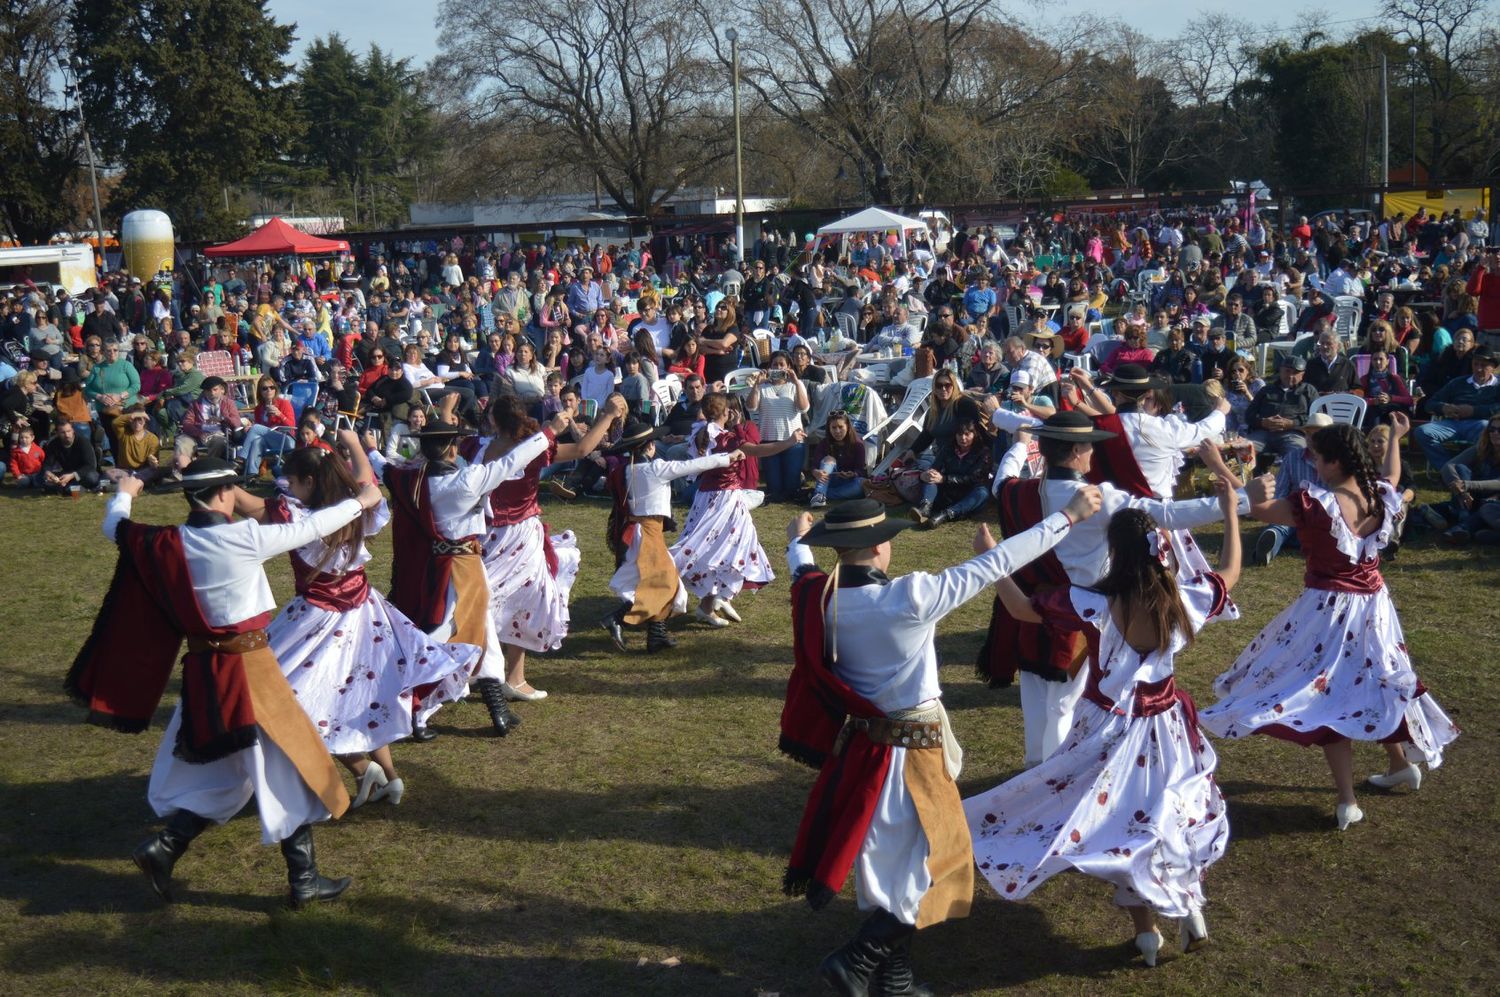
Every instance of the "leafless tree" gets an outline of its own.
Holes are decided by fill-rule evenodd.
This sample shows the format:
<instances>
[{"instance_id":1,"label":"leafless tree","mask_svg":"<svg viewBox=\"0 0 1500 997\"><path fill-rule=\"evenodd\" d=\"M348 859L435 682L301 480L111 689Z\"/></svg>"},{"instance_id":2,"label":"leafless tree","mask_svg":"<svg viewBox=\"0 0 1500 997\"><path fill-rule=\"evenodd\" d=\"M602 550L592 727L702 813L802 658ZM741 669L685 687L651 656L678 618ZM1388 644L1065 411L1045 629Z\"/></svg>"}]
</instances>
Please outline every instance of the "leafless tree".
<instances>
[{"instance_id":1,"label":"leafless tree","mask_svg":"<svg viewBox=\"0 0 1500 997\"><path fill-rule=\"evenodd\" d=\"M1381 11L1400 35L1404 35L1417 50L1415 71L1431 103L1423 115L1428 134L1428 171L1434 178L1448 175L1456 161L1462 160L1479 151L1486 137L1471 127L1476 114L1475 74L1483 57L1484 15L1491 6L1490 0L1386 0Z\"/></svg>"},{"instance_id":2,"label":"leafless tree","mask_svg":"<svg viewBox=\"0 0 1500 997\"><path fill-rule=\"evenodd\" d=\"M1162 77L1165 72L1160 44L1140 33L1121 25L1116 33L1117 40L1091 68L1092 86L1099 100L1097 112L1080 126L1074 134L1073 149L1088 159L1126 188L1138 188L1150 174L1183 160L1190 152L1188 128L1173 126L1175 107Z\"/></svg>"},{"instance_id":3,"label":"leafless tree","mask_svg":"<svg viewBox=\"0 0 1500 997\"><path fill-rule=\"evenodd\" d=\"M445 0L438 17L448 74L482 112L530 127L556 141L543 158L552 169L576 173L579 167L593 176L614 203L631 214L654 215L676 192L695 182L731 151L725 139L723 100L728 77L700 53L694 32L682 28L681 8L665 0Z\"/></svg>"},{"instance_id":4,"label":"leafless tree","mask_svg":"<svg viewBox=\"0 0 1500 997\"><path fill-rule=\"evenodd\" d=\"M1162 45L1161 58L1164 74L1163 81L1177 100L1202 108L1221 101L1249 76L1255 68L1258 49L1256 28L1251 23L1222 13L1202 13L1189 22L1179 35Z\"/></svg>"}]
</instances>

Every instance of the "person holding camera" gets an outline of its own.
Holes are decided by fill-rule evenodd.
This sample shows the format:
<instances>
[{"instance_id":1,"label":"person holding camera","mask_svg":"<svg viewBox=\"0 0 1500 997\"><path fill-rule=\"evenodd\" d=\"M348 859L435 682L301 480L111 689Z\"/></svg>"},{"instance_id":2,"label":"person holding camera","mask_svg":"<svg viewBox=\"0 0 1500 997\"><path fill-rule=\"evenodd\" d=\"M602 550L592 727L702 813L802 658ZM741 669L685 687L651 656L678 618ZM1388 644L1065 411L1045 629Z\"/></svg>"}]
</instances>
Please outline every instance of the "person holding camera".
<instances>
[{"instance_id":1,"label":"person holding camera","mask_svg":"<svg viewBox=\"0 0 1500 997\"><path fill-rule=\"evenodd\" d=\"M757 412L762 442L770 444L785 441L803 428L803 416L810 408L806 387L793 369L789 355L784 351L778 351L772 355L767 371L754 375L750 392L745 404L748 411ZM799 442L776 454L762 458L766 481L766 496L768 501L789 501L801 485L801 473L806 453L806 444Z\"/></svg>"}]
</instances>

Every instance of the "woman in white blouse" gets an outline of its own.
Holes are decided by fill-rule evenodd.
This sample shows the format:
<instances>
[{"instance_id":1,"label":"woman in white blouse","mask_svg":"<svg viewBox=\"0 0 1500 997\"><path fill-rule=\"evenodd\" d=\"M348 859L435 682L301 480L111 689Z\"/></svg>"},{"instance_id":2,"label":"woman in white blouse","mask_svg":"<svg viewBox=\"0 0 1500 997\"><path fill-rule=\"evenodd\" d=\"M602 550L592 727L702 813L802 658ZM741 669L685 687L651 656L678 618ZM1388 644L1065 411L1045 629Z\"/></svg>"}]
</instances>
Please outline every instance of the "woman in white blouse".
<instances>
[{"instance_id":1,"label":"woman in white blouse","mask_svg":"<svg viewBox=\"0 0 1500 997\"><path fill-rule=\"evenodd\" d=\"M545 391L545 382L547 369L538 359L532 343L523 337L517 344L513 361L506 374L502 375L511 386L516 396L529 407L539 402Z\"/></svg>"},{"instance_id":2,"label":"woman in white blouse","mask_svg":"<svg viewBox=\"0 0 1500 997\"><path fill-rule=\"evenodd\" d=\"M441 375L435 373L425 364L421 347L415 344L406 346L403 367L406 378L416 391L426 391L433 402L450 411L455 407L460 417L471 424L477 424L479 413L474 389L464 383L460 374L452 373ZM443 399L449 396L457 396L457 402L444 404Z\"/></svg>"},{"instance_id":3,"label":"woman in white blouse","mask_svg":"<svg viewBox=\"0 0 1500 997\"><path fill-rule=\"evenodd\" d=\"M782 350L772 354L766 373L756 375L745 405L748 410L756 413L761 439L764 443L775 443L791 438L794 433L803 428L803 414L810 408L806 388L793 369L789 355ZM767 501L790 501L799 489L806 450L806 443L798 443L781 452L760 460L766 483Z\"/></svg>"}]
</instances>

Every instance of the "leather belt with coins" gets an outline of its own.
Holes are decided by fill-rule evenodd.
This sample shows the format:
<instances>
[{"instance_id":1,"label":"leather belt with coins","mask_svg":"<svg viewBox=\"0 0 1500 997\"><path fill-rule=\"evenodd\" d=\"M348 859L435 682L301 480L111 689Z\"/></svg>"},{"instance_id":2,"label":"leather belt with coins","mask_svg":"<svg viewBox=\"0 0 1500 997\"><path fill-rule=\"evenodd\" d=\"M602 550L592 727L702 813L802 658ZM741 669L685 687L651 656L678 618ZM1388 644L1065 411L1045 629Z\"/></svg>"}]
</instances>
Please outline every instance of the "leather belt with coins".
<instances>
[{"instance_id":1,"label":"leather belt with coins","mask_svg":"<svg viewBox=\"0 0 1500 997\"><path fill-rule=\"evenodd\" d=\"M846 725L849 729L861 731L872 742L913 749L938 748L942 746L942 724L937 722L930 723L892 720L887 718L861 718L852 720Z\"/></svg>"},{"instance_id":2,"label":"leather belt with coins","mask_svg":"<svg viewBox=\"0 0 1500 997\"><path fill-rule=\"evenodd\" d=\"M239 634L218 638L188 637L187 642L188 650L193 653L202 653L212 651L225 654L243 654L268 646L269 641L265 630L259 629Z\"/></svg>"},{"instance_id":3,"label":"leather belt with coins","mask_svg":"<svg viewBox=\"0 0 1500 997\"><path fill-rule=\"evenodd\" d=\"M432 546L433 555L482 554L482 546L477 538L467 538L463 540L449 540L445 539L433 541Z\"/></svg>"}]
</instances>

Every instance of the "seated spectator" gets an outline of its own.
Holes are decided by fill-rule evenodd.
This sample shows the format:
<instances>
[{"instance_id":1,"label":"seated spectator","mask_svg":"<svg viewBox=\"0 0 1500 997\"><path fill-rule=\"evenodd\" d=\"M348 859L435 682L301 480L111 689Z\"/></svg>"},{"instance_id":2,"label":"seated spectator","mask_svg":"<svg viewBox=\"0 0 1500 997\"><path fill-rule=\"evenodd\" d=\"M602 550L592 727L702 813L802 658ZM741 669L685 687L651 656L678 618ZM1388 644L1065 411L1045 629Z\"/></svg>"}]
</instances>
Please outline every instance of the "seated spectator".
<instances>
[{"instance_id":1,"label":"seated spectator","mask_svg":"<svg viewBox=\"0 0 1500 997\"><path fill-rule=\"evenodd\" d=\"M412 459L420 453L419 435L427 425L427 414L425 409L418 405L411 405L408 409L404 420L393 422L389 431L382 452L387 460L404 459Z\"/></svg>"},{"instance_id":2,"label":"seated spectator","mask_svg":"<svg viewBox=\"0 0 1500 997\"><path fill-rule=\"evenodd\" d=\"M247 482L259 478L263 455L281 453L294 447L295 443L294 431L297 424L291 402L280 394L279 388L272 378L263 375L257 383L257 402L243 440L241 455L244 462L244 475Z\"/></svg>"},{"instance_id":3,"label":"seated spectator","mask_svg":"<svg viewBox=\"0 0 1500 997\"><path fill-rule=\"evenodd\" d=\"M687 337L674 355L668 373L674 373L685 379L691 375L703 379L706 359L699 349L698 339L694 337Z\"/></svg>"},{"instance_id":4,"label":"seated spectator","mask_svg":"<svg viewBox=\"0 0 1500 997\"><path fill-rule=\"evenodd\" d=\"M45 484L43 469L46 458L46 450L35 442L35 432L30 423L23 422L15 430L14 441L10 447L8 466L15 486L22 488L42 488Z\"/></svg>"},{"instance_id":5,"label":"seated spectator","mask_svg":"<svg viewBox=\"0 0 1500 997\"><path fill-rule=\"evenodd\" d=\"M114 449L114 420L126 407L139 401L140 377L134 365L121 355L121 349L118 343L111 342L103 345L103 360L93 366L85 383L85 394L96 411L110 445L111 453Z\"/></svg>"},{"instance_id":6,"label":"seated spectator","mask_svg":"<svg viewBox=\"0 0 1500 997\"><path fill-rule=\"evenodd\" d=\"M439 376L425 364L423 349L418 342L405 347L403 365L406 379L410 382L414 395L419 398L425 390L427 397L447 411L454 412L470 425L476 425L478 420L477 399L472 387L459 381L455 375Z\"/></svg>"},{"instance_id":7,"label":"seated spectator","mask_svg":"<svg viewBox=\"0 0 1500 997\"><path fill-rule=\"evenodd\" d=\"M487 397L491 390L491 383L486 381L471 365L466 354L461 337L457 334L451 334L446 337L443 348L437 355L435 361L435 375L451 387L466 386L478 397Z\"/></svg>"},{"instance_id":8,"label":"seated spectator","mask_svg":"<svg viewBox=\"0 0 1500 997\"><path fill-rule=\"evenodd\" d=\"M1226 430L1242 435L1250 429L1246 419L1247 409L1257 393L1265 386L1265 382L1253 374L1250 363L1244 356L1235 355L1220 381L1230 408L1226 421Z\"/></svg>"},{"instance_id":9,"label":"seated spectator","mask_svg":"<svg viewBox=\"0 0 1500 997\"><path fill-rule=\"evenodd\" d=\"M667 411L662 421L665 431L663 438L663 458L669 460L686 459L689 454L688 439L695 424L703 419L701 405L706 389L706 383L700 375L690 374L683 378L683 389L674 403Z\"/></svg>"},{"instance_id":10,"label":"seated spectator","mask_svg":"<svg viewBox=\"0 0 1500 997\"><path fill-rule=\"evenodd\" d=\"M1277 500L1290 498L1306 484L1320 484L1320 479L1313 461L1309 458L1305 445L1285 452L1278 468L1273 496ZM1261 531L1254 545L1250 562L1265 567L1289 544L1294 548L1299 547L1295 527L1287 525L1272 524ZM1325 413L1317 413L1309 418L1308 423L1300 429L1304 436L1321 428L1333 425L1333 418Z\"/></svg>"},{"instance_id":11,"label":"seated spectator","mask_svg":"<svg viewBox=\"0 0 1500 997\"><path fill-rule=\"evenodd\" d=\"M976 362L971 369L965 383L966 390L983 394L996 394L1004 391L1009 382L1009 369L1001 362L1001 346L989 340L980 351Z\"/></svg>"},{"instance_id":12,"label":"seated spectator","mask_svg":"<svg viewBox=\"0 0 1500 997\"><path fill-rule=\"evenodd\" d=\"M1311 405L1319 397L1316 389L1304 382L1306 359L1286 354L1280 361L1277 380L1266 385L1257 393L1246 410L1245 421L1250 430L1245 435L1259 456L1283 455L1306 447L1306 440L1301 427L1308 423Z\"/></svg>"},{"instance_id":13,"label":"seated spectator","mask_svg":"<svg viewBox=\"0 0 1500 997\"><path fill-rule=\"evenodd\" d=\"M523 338L516 345L515 356L503 378L504 383L529 409L538 407L545 391L547 370L537 357L531 341Z\"/></svg>"},{"instance_id":14,"label":"seated spectator","mask_svg":"<svg viewBox=\"0 0 1500 997\"><path fill-rule=\"evenodd\" d=\"M1064 322L1059 333L1063 344L1063 350L1068 353L1081 353L1085 351L1091 338L1087 323L1086 309L1076 305L1067 307Z\"/></svg>"},{"instance_id":15,"label":"seated spectator","mask_svg":"<svg viewBox=\"0 0 1500 997\"><path fill-rule=\"evenodd\" d=\"M232 399L228 397L226 384L220 377L212 376L204 379L199 397L189 406L182 420L175 446L174 468L171 474L173 478L180 477L181 471L194 459L195 451L201 448L203 455L224 459L229 455L231 447L237 443L247 422L240 414Z\"/></svg>"},{"instance_id":16,"label":"seated spectator","mask_svg":"<svg viewBox=\"0 0 1500 997\"><path fill-rule=\"evenodd\" d=\"M92 444L93 440L92 427L94 416L84 391L83 383L76 370L67 370L64 374L53 398L53 429L63 421L72 422L76 434Z\"/></svg>"},{"instance_id":17,"label":"seated spectator","mask_svg":"<svg viewBox=\"0 0 1500 997\"><path fill-rule=\"evenodd\" d=\"M1412 434L1427 456L1430 469L1440 472L1451 458L1447 448L1451 444L1464 447L1477 443L1489 419L1500 407L1500 379L1496 375L1496 356L1488 346L1479 346L1470 352L1473 374L1468 377L1455 377L1424 402L1432 420L1416 428Z\"/></svg>"},{"instance_id":18,"label":"seated spectator","mask_svg":"<svg viewBox=\"0 0 1500 997\"><path fill-rule=\"evenodd\" d=\"M1348 392L1356 381L1352 362L1343 352L1341 342L1337 334L1330 330L1325 330L1317 335L1315 348L1307 364L1306 383L1310 384L1321 394Z\"/></svg>"},{"instance_id":19,"label":"seated spectator","mask_svg":"<svg viewBox=\"0 0 1500 997\"><path fill-rule=\"evenodd\" d=\"M1186 347L1183 329L1174 327L1168 333L1167 344L1153 359L1150 369L1170 379L1173 383L1180 384L1191 383L1197 358L1193 352Z\"/></svg>"},{"instance_id":20,"label":"seated spectator","mask_svg":"<svg viewBox=\"0 0 1500 997\"><path fill-rule=\"evenodd\" d=\"M1011 336L1002 343L1002 352L1004 361L1013 374L1018 370L1024 369L1031 375L1032 385L1036 390L1043 390L1056 383L1057 379L1056 371L1046 357L1036 351L1028 349L1023 339L1019 336Z\"/></svg>"},{"instance_id":21,"label":"seated spectator","mask_svg":"<svg viewBox=\"0 0 1500 997\"><path fill-rule=\"evenodd\" d=\"M921 333L914 324L910 322L908 309L902 305L897 305L889 323L881 329L870 344L872 348L869 352L903 354L909 348L913 349L920 343Z\"/></svg>"},{"instance_id":22,"label":"seated spectator","mask_svg":"<svg viewBox=\"0 0 1500 997\"><path fill-rule=\"evenodd\" d=\"M1215 327L1209 330L1207 348L1200 353L1200 361L1203 380L1217 380L1222 381L1232 361L1238 357L1238 353L1227 343L1226 330L1222 327Z\"/></svg>"},{"instance_id":23,"label":"seated spectator","mask_svg":"<svg viewBox=\"0 0 1500 997\"><path fill-rule=\"evenodd\" d=\"M305 381L316 383L322 381L322 375L314 359L308 355L303 341L299 339L292 341L289 352L283 359L278 367L272 371L272 375L281 389L294 382Z\"/></svg>"},{"instance_id":24,"label":"seated spectator","mask_svg":"<svg viewBox=\"0 0 1500 997\"><path fill-rule=\"evenodd\" d=\"M826 506L829 500L838 501L863 497L867 460L866 445L855 431L848 413L834 410L827 419L821 439L814 450L811 473L816 485L809 504L815 508Z\"/></svg>"},{"instance_id":25,"label":"seated spectator","mask_svg":"<svg viewBox=\"0 0 1500 997\"><path fill-rule=\"evenodd\" d=\"M115 430L118 443L113 467L103 468L102 475L110 481L116 483L127 477L136 477L147 483L156 478L159 472L159 453L161 446L159 437L147 429L151 418L144 405L139 404L129 407L118 419Z\"/></svg>"},{"instance_id":26,"label":"seated spectator","mask_svg":"<svg viewBox=\"0 0 1500 997\"><path fill-rule=\"evenodd\" d=\"M893 399L901 397L913 381L934 376L937 365L934 350L929 346L924 345L916 348L910 360L889 380L889 393Z\"/></svg>"},{"instance_id":27,"label":"seated spectator","mask_svg":"<svg viewBox=\"0 0 1500 997\"><path fill-rule=\"evenodd\" d=\"M38 389L39 380L37 373L31 369L17 373L9 389L0 394L0 428L8 434L15 434L22 426L36 429L43 427L50 428L50 395ZM39 410L38 402L47 406L47 410Z\"/></svg>"},{"instance_id":28,"label":"seated spectator","mask_svg":"<svg viewBox=\"0 0 1500 997\"><path fill-rule=\"evenodd\" d=\"M1225 300L1224 310L1217 327L1224 329L1227 341L1232 349L1252 354L1259 341L1256 322L1250 315L1246 314L1244 298L1239 292L1231 292Z\"/></svg>"},{"instance_id":29,"label":"seated spectator","mask_svg":"<svg viewBox=\"0 0 1500 997\"><path fill-rule=\"evenodd\" d=\"M937 443L934 463L919 474L923 489L921 501L913 510L913 518L929 529L953 519L962 519L982 508L990 496L990 484L993 473L990 448L974 421L963 419L958 422L951 437Z\"/></svg>"},{"instance_id":30,"label":"seated spectator","mask_svg":"<svg viewBox=\"0 0 1500 997\"><path fill-rule=\"evenodd\" d=\"M1441 477L1453 496L1451 505L1454 525L1442 534L1443 542L1452 546L1465 546L1474 541L1488 545L1500 544L1500 416L1492 416L1486 423L1484 431L1475 444L1466 448L1444 466Z\"/></svg>"},{"instance_id":31,"label":"seated spectator","mask_svg":"<svg viewBox=\"0 0 1500 997\"><path fill-rule=\"evenodd\" d=\"M96 455L92 444L76 432L73 422L63 418L56 426L53 439L47 444L42 472L42 488L51 493L98 489L100 481Z\"/></svg>"},{"instance_id":32,"label":"seated spectator","mask_svg":"<svg viewBox=\"0 0 1500 997\"><path fill-rule=\"evenodd\" d=\"M990 285L990 276L988 271L980 271L963 294L963 320L966 324L977 325L984 329L997 308L997 295Z\"/></svg>"},{"instance_id":33,"label":"seated spectator","mask_svg":"<svg viewBox=\"0 0 1500 997\"><path fill-rule=\"evenodd\" d=\"M541 417L539 421L545 423L556 417L563 407L562 394L566 382L561 373L555 370L547 372L544 382L544 392L541 402Z\"/></svg>"},{"instance_id":34,"label":"seated spectator","mask_svg":"<svg viewBox=\"0 0 1500 997\"><path fill-rule=\"evenodd\" d=\"M173 372L164 368L162 354L156 350L149 350L144 359L140 372L140 385L139 398L149 406L173 385Z\"/></svg>"},{"instance_id":35,"label":"seated spectator","mask_svg":"<svg viewBox=\"0 0 1500 997\"><path fill-rule=\"evenodd\" d=\"M593 351L593 363L582 374L578 384L581 401L593 403L597 408L602 408L609 396L615 391L616 379L615 361L612 351L601 345Z\"/></svg>"},{"instance_id":36,"label":"seated spectator","mask_svg":"<svg viewBox=\"0 0 1500 997\"><path fill-rule=\"evenodd\" d=\"M799 343L790 350L793 370L804 384L824 384L830 381L828 372L821 367L813 363L811 348L804 343Z\"/></svg>"},{"instance_id":37,"label":"seated spectator","mask_svg":"<svg viewBox=\"0 0 1500 997\"><path fill-rule=\"evenodd\" d=\"M1123 326L1123 344L1100 364L1100 372L1105 375L1112 375L1121 364L1136 364L1150 368L1156 352L1146 345L1147 326L1133 323Z\"/></svg>"},{"instance_id":38,"label":"seated spectator","mask_svg":"<svg viewBox=\"0 0 1500 997\"><path fill-rule=\"evenodd\" d=\"M1357 355L1369 355L1380 349L1388 354L1391 368L1405 381L1410 378L1410 352L1399 344L1398 338L1392 325L1383 321L1370 324L1365 341L1356 352ZM1414 329L1407 336L1408 341L1420 336L1420 332Z\"/></svg>"},{"instance_id":39,"label":"seated spectator","mask_svg":"<svg viewBox=\"0 0 1500 997\"><path fill-rule=\"evenodd\" d=\"M640 354L632 350L625 355L622 365L621 380L617 390L625 398L631 413L637 416L644 416L649 412L653 397L653 382L643 373Z\"/></svg>"},{"instance_id":40,"label":"seated spectator","mask_svg":"<svg viewBox=\"0 0 1500 997\"><path fill-rule=\"evenodd\" d=\"M170 427L179 424L192 400L200 393L204 375L196 366L197 350L191 347L178 353L173 359L172 385L161 392L154 402L147 402L147 410L155 413L159 426Z\"/></svg>"},{"instance_id":41,"label":"seated spectator","mask_svg":"<svg viewBox=\"0 0 1500 997\"><path fill-rule=\"evenodd\" d=\"M298 424L297 433L297 449L304 449L316 447L330 453L335 453L334 449L327 439L327 429L323 422L322 417L316 410L308 409L303 414Z\"/></svg>"},{"instance_id":42,"label":"seated spectator","mask_svg":"<svg viewBox=\"0 0 1500 997\"><path fill-rule=\"evenodd\" d=\"M1389 355L1386 351L1378 349L1369 354L1370 366L1360 385L1367 402L1364 427L1367 432L1383 422L1390 413L1400 411L1409 417L1413 414L1414 400L1404 380L1393 368Z\"/></svg>"},{"instance_id":43,"label":"seated spectator","mask_svg":"<svg viewBox=\"0 0 1500 997\"><path fill-rule=\"evenodd\" d=\"M1274 285L1267 284L1260 287L1260 296L1253 310L1252 317L1255 328L1255 341L1257 345L1267 343L1281 337L1281 327L1285 315ZM1240 342L1237 336L1237 347Z\"/></svg>"}]
</instances>

